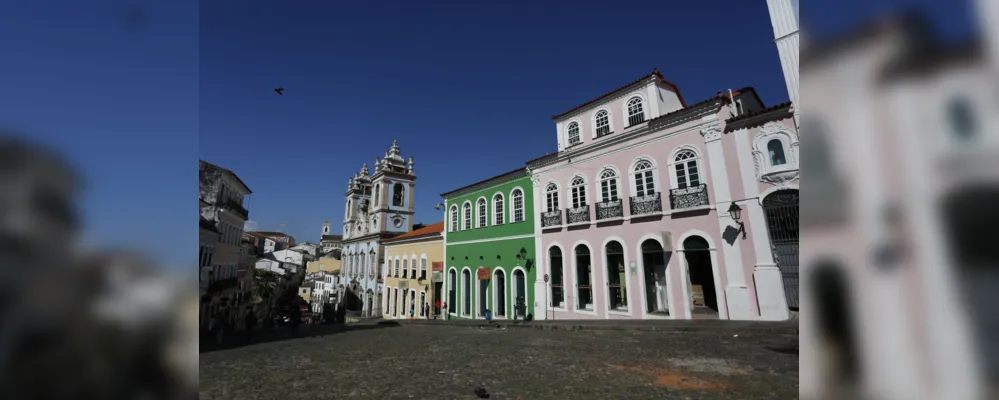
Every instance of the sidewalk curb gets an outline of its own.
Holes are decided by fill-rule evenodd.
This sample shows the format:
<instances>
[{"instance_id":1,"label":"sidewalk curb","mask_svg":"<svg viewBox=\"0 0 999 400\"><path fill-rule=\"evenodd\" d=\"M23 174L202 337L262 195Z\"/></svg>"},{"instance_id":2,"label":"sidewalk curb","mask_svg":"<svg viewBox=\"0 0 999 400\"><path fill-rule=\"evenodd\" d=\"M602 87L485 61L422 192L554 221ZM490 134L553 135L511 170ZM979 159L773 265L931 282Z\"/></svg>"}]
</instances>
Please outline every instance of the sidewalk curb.
<instances>
[{"instance_id":1,"label":"sidewalk curb","mask_svg":"<svg viewBox=\"0 0 999 400\"><path fill-rule=\"evenodd\" d=\"M749 321L728 321L700 324L695 323L671 324L660 324L656 323L639 325L619 324L612 324L604 325L568 322L564 323L535 323L497 322L487 323L476 321L413 321L399 320L400 325L430 325L459 327L483 329L507 329L511 328L547 330L552 331L581 331L585 330L604 331L647 331L670 332L689 332L732 331L737 330L783 334L796 334L798 327L796 321L763 322Z\"/></svg>"}]
</instances>

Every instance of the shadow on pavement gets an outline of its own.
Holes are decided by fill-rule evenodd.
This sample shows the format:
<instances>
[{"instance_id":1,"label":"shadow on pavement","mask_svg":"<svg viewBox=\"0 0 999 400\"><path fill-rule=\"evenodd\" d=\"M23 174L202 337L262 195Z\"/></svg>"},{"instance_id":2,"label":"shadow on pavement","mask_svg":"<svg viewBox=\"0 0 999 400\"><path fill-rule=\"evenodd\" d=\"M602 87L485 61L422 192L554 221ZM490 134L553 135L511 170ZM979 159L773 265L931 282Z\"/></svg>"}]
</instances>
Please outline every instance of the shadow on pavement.
<instances>
[{"instance_id":1,"label":"shadow on pavement","mask_svg":"<svg viewBox=\"0 0 999 400\"><path fill-rule=\"evenodd\" d=\"M328 325L305 325L299 326L297 332L293 332L290 328L286 327L272 330L254 332L251 337L247 337L244 332L229 332L220 344L208 339L201 339L199 353L203 354L215 351L242 347L250 345L295 339L321 337L345 332L396 327L401 325L396 321L381 321L377 323L338 324Z\"/></svg>"}]
</instances>

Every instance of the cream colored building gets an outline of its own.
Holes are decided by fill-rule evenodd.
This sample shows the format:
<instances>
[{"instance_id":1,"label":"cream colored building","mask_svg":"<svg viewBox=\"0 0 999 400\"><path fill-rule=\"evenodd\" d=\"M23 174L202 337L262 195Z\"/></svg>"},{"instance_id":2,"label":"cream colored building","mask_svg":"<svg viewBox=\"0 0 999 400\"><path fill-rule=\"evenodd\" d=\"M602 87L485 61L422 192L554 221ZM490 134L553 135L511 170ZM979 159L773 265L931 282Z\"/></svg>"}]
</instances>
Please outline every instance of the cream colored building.
<instances>
[{"instance_id":1,"label":"cream colored building","mask_svg":"<svg viewBox=\"0 0 999 400\"><path fill-rule=\"evenodd\" d=\"M432 274L434 265L438 265L442 270L444 259L444 246L442 234L443 221L414 231L403 234L385 242L385 262L382 269L385 284L383 317L387 319L429 319L436 315L435 301L440 298L442 283L439 274ZM425 304L430 306L429 315L426 311ZM433 279L435 275L438 279Z\"/></svg>"},{"instance_id":2,"label":"cream colored building","mask_svg":"<svg viewBox=\"0 0 999 400\"><path fill-rule=\"evenodd\" d=\"M341 266L341 260L330 257L322 257L315 261L309 261L307 264L306 275L308 275L320 271L324 271L334 273L339 273Z\"/></svg>"}]
</instances>

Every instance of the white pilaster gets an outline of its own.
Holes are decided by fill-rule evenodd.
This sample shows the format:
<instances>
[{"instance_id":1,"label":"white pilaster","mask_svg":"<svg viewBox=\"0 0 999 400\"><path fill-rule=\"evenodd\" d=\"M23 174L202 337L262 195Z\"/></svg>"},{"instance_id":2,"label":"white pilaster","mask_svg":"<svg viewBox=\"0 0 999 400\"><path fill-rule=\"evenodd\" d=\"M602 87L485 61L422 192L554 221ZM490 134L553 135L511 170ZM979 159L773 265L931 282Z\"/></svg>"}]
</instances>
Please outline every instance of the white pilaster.
<instances>
[{"instance_id":1,"label":"white pilaster","mask_svg":"<svg viewBox=\"0 0 999 400\"><path fill-rule=\"evenodd\" d=\"M545 201L540 174L534 173L532 177L534 213L533 219L534 221L535 267L534 296L534 318L538 320L545 320L550 318L549 298L550 294L547 290L547 285L544 281L544 275L549 273L547 263L548 254L543 250L543 246L541 238L541 213L545 211Z\"/></svg>"},{"instance_id":2,"label":"white pilaster","mask_svg":"<svg viewBox=\"0 0 999 400\"><path fill-rule=\"evenodd\" d=\"M648 119L652 119L660 116L659 102L658 99L659 97L657 92L658 90L658 84L652 83L647 89L646 96L650 114ZM653 78L653 82L656 78Z\"/></svg>"},{"instance_id":3,"label":"white pilaster","mask_svg":"<svg viewBox=\"0 0 999 400\"><path fill-rule=\"evenodd\" d=\"M724 239L724 233L728 227L736 225L728 215L727 210L732 200L729 180L725 163L725 156L721 138L723 134L721 124L715 124L702 129L701 133L705 141L708 161L710 167L711 185L714 195L716 210L718 216L719 230L722 234L718 243L725 261L724 273L727 279L727 284L724 288L727 309L730 319L746 320L756 318L751 311L749 292L742 263L740 245L741 235L737 237L731 245Z\"/></svg>"}]
</instances>

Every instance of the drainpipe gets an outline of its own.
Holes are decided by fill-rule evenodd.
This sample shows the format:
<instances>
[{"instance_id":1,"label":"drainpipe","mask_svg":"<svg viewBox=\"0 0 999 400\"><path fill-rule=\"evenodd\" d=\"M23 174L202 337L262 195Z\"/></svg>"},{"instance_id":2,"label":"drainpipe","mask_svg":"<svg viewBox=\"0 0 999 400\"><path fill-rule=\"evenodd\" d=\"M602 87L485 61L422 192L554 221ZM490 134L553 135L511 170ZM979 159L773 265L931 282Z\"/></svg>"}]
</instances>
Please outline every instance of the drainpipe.
<instances>
[{"instance_id":1,"label":"drainpipe","mask_svg":"<svg viewBox=\"0 0 999 400\"><path fill-rule=\"evenodd\" d=\"M730 106L729 104L730 111L734 116L738 116L738 109L735 102L733 92L729 87L728 91L730 98Z\"/></svg>"}]
</instances>

